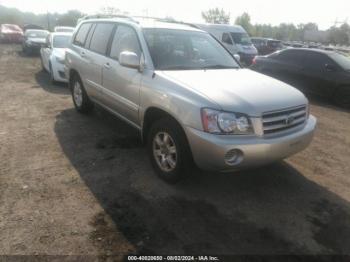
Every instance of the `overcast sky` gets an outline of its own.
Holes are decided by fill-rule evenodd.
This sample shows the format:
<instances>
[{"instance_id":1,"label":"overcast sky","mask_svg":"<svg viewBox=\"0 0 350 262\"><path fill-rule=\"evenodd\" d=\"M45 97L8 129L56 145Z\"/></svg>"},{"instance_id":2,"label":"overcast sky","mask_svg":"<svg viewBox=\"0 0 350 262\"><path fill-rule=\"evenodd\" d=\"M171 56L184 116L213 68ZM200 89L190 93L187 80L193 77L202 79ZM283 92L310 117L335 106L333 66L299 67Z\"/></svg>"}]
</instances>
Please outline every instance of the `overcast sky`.
<instances>
[{"instance_id":1,"label":"overcast sky","mask_svg":"<svg viewBox=\"0 0 350 262\"><path fill-rule=\"evenodd\" d=\"M202 22L201 11L216 7L222 8L231 14L231 22L240 14L247 12L251 15L253 23L266 23L274 25L284 22L297 24L299 23L316 22L321 29L326 29L333 25L336 19L343 21L348 18L350 23L350 0L334 0L330 1L312 0L293 0L289 1L269 0L246 0L242 1L226 0L174 0L172 1L166 0L67 0L0 0L0 4L7 6L14 7L24 11L29 11L37 13L56 12L64 12L70 9L76 9L89 14L95 13L105 6L112 6L135 15L145 15L161 17L168 16L185 21Z\"/></svg>"}]
</instances>

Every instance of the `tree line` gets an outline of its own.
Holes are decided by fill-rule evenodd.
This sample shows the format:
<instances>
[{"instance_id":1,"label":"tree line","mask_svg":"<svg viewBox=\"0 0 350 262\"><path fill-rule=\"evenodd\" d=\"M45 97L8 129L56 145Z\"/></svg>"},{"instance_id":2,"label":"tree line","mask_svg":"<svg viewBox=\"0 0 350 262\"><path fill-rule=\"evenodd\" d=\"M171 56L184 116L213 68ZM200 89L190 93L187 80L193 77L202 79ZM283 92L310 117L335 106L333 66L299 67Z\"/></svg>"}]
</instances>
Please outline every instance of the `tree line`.
<instances>
[{"instance_id":1,"label":"tree line","mask_svg":"<svg viewBox=\"0 0 350 262\"><path fill-rule=\"evenodd\" d=\"M318 41L326 44L330 43L333 44L350 45L350 26L346 23L338 27L334 26L323 32L318 30L318 25L314 23L300 24L282 23L276 27L269 24L252 24L251 19L248 13L244 13L235 19L234 23L241 26L252 36L273 38L285 41L308 41L308 33L315 33L320 35L322 39ZM35 24L51 30L57 25L66 26L76 26L78 19L86 15L77 10L71 10L63 14L56 13L40 14L36 14L29 12L23 12L15 8L10 8L0 5L0 24L7 23L17 24L21 26L28 24ZM202 12L202 17L207 23L230 24L230 13L226 12L222 9L216 8L215 8ZM110 6L100 9L100 13L111 14L128 14Z\"/></svg>"},{"instance_id":2,"label":"tree line","mask_svg":"<svg viewBox=\"0 0 350 262\"><path fill-rule=\"evenodd\" d=\"M251 36L272 38L285 41L310 41L310 39L319 37L318 41L327 44L333 44L350 45L350 28L349 24L345 23L338 27L334 26L325 31L320 31L316 23L309 23L296 25L291 23L282 23L276 27L269 24L252 24L250 15L247 13L243 13L242 15L236 18L234 23L243 27ZM202 17L207 23L230 24L230 14L222 9L214 8L204 12L202 12Z\"/></svg>"},{"instance_id":3,"label":"tree line","mask_svg":"<svg viewBox=\"0 0 350 262\"><path fill-rule=\"evenodd\" d=\"M31 12L23 12L15 8L10 8L0 5L0 24L8 23L11 24L16 24L20 26L24 26L26 24L33 24L38 25L46 29L52 30L56 25L67 26L76 26L78 19L84 16L84 14L77 10L71 10L63 14L55 13L39 14L35 14Z\"/></svg>"}]
</instances>

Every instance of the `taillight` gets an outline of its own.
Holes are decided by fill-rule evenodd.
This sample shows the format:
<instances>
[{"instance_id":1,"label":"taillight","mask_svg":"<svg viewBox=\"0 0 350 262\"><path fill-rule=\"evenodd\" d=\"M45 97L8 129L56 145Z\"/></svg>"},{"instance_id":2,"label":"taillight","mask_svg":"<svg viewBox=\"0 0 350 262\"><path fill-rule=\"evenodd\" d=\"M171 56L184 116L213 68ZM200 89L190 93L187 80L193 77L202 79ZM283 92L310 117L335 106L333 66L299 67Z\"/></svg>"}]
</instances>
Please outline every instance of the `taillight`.
<instances>
[{"instance_id":1,"label":"taillight","mask_svg":"<svg viewBox=\"0 0 350 262\"><path fill-rule=\"evenodd\" d=\"M255 56L252 61L252 65L256 65L257 61L256 60L256 56Z\"/></svg>"}]
</instances>

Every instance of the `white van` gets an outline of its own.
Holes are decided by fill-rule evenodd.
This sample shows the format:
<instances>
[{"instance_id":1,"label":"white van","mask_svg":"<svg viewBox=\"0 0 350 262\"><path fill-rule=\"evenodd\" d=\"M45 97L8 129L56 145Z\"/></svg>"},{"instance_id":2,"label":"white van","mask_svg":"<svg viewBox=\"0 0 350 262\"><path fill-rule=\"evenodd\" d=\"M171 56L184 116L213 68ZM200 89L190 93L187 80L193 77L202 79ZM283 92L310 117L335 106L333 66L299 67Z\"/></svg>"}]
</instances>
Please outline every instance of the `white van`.
<instances>
[{"instance_id":1,"label":"white van","mask_svg":"<svg viewBox=\"0 0 350 262\"><path fill-rule=\"evenodd\" d=\"M216 38L233 54L239 54L241 62L247 65L251 65L253 59L258 53L246 31L240 26L235 25L213 24L194 24L194 26L211 34Z\"/></svg>"}]
</instances>

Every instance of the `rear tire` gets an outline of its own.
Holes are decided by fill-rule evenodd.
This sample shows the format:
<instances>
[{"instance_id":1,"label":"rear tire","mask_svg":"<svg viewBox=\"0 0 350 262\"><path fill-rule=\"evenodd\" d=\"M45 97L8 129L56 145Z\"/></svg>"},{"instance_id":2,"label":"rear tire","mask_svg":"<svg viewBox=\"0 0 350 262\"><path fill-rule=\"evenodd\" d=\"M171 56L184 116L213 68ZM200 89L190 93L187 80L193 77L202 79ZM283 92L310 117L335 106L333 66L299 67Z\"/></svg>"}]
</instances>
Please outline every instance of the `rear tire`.
<instances>
[{"instance_id":1,"label":"rear tire","mask_svg":"<svg viewBox=\"0 0 350 262\"><path fill-rule=\"evenodd\" d=\"M94 105L92 101L89 98L82 83L81 79L77 76L73 76L73 78L71 81L71 87L72 97L75 108L79 113L86 114L90 113L93 109Z\"/></svg>"},{"instance_id":2,"label":"rear tire","mask_svg":"<svg viewBox=\"0 0 350 262\"><path fill-rule=\"evenodd\" d=\"M174 184L186 177L193 166L192 154L185 134L180 125L173 119L169 117L167 117L156 121L152 126L148 134L147 143L147 148L151 163L159 177L168 183Z\"/></svg>"},{"instance_id":3,"label":"rear tire","mask_svg":"<svg viewBox=\"0 0 350 262\"><path fill-rule=\"evenodd\" d=\"M350 107L350 86L342 86L338 87L334 95L333 96L333 102L337 105L341 107L349 109Z\"/></svg>"}]
</instances>

